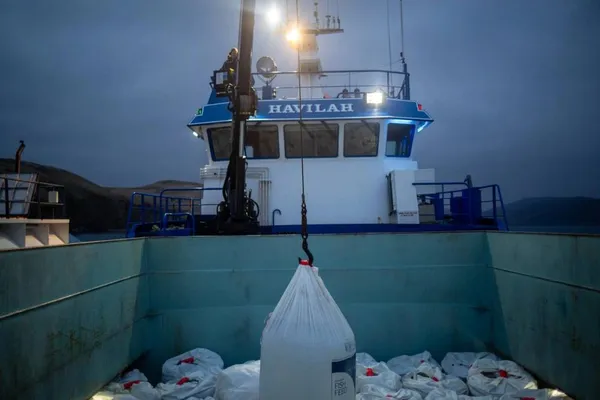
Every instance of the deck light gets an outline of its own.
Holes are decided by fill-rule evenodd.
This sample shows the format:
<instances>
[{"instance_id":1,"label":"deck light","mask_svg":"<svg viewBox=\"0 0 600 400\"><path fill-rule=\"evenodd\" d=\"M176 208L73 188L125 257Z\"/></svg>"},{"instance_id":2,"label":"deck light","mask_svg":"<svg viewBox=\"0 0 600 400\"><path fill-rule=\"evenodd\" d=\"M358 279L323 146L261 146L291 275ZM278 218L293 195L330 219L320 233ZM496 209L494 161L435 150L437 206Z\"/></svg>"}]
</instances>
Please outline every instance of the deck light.
<instances>
[{"instance_id":1,"label":"deck light","mask_svg":"<svg viewBox=\"0 0 600 400\"><path fill-rule=\"evenodd\" d=\"M372 105L376 106L382 104L384 100L384 96L383 92L377 91L375 92L366 93L366 103Z\"/></svg>"},{"instance_id":2,"label":"deck light","mask_svg":"<svg viewBox=\"0 0 600 400\"><path fill-rule=\"evenodd\" d=\"M265 16L268 24L272 27L276 27L279 23L281 19L281 16L279 10L274 6L273 6L266 12Z\"/></svg>"}]
</instances>

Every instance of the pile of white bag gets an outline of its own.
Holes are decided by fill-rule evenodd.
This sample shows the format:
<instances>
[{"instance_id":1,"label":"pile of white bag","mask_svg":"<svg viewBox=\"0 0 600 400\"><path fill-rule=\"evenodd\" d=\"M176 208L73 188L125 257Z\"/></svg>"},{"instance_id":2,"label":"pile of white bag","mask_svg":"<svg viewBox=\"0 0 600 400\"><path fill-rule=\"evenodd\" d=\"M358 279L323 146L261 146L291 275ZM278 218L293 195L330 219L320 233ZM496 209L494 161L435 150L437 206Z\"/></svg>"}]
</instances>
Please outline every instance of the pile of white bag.
<instances>
[{"instance_id":1,"label":"pile of white bag","mask_svg":"<svg viewBox=\"0 0 600 400\"><path fill-rule=\"evenodd\" d=\"M458 394L451 390L437 388L428 393L424 400L496 400L489 396L476 396L474 397L462 394Z\"/></svg>"},{"instance_id":2,"label":"pile of white bag","mask_svg":"<svg viewBox=\"0 0 600 400\"><path fill-rule=\"evenodd\" d=\"M221 357L216 353L210 350L201 348L197 348L192 350L171 358L164 362L162 369L162 382L167 383L174 383L187 376L193 375L198 376L204 376L209 377L217 374L224 368L224 363Z\"/></svg>"},{"instance_id":3,"label":"pile of white bag","mask_svg":"<svg viewBox=\"0 0 600 400\"><path fill-rule=\"evenodd\" d=\"M573 400L559 390L538 389L536 381L521 367L512 361L502 360L490 353L448 353L439 365L428 351L416 355L395 357L386 362L378 361L367 353L356 353L356 400L377 400L386 399L409 400L542 400ZM151 385L145 375L136 369L114 380L94 396L91 400L259 400L259 389L261 366L260 360L233 365L225 369L222 358L210 350L198 348L174 357L165 362L162 369L162 382L155 387ZM466 379L466 385L461 378Z\"/></svg>"},{"instance_id":4,"label":"pile of white bag","mask_svg":"<svg viewBox=\"0 0 600 400\"><path fill-rule=\"evenodd\" d=\"M525 399L532 400L573 400L569 396L562 392L558 390L552 389L525 389L514 393L508 394L503 395L499 400L521 400Z\"/></svg>"},{"instance_id":5,"label":"pile of white bag","mask_svg":"<svg viewBox=\"0 0 600 400\"><path fill-rule=\"evenodd\" d=\"M215 400L258 400L259 396L260 361L250 361L245 363L231 366L220 373L217 379L215 391Z\"/></svg>"},{"instance_id":6,"label":"pile of white bag","mask_svg":"<svg viewBox=\"0 0 600 400\"><path fill-rule=\"evenodd\" d=\"M102 390L92 397L92 400L160 400L161 396L156 389L152 387L145 375L138 370L134 369L126 374L122 377L116 379L110 383Z\"/></svg>"},{"instance_id":7,"label":"pile of white bag","mask_svg":"<svg viewBox=\"0 0 600 400\"><path fill-rule=\"evenodd\" d=\"M367 384L362 387L360 392L356 396L356 400L369 400L388 399L411 400L423 400L422 396L416 392L408 389L399 389L395 391L387 389L383 387L377 385L371 384Z\"/></svg>"},{"instance_id":8,"label":"pile of white bag","mask_svg":"<svg viewBox=\"0 0 600 400\"><path fill-rule=\"evenodd\" d=\"M468 389L466 384L459 378L449 375L444 374L440 368L427 362L423 362L415 370L403 376L402 381L404 387L418 392L425 398L433 389L444 389L456 392L458 394L468 394Z\"/></svg>"},{"instance_id":9,"label":"pile of white bag","mask_svg":"<svg viewBox=\"0 0 600 400\"><path fill-rule=\"evenodd\" d=\"M524 389L537 389L537 383L532 376L516 363L506 360L496 360L488 358L476 360L471 367L468 372L467 382L471 393L481 396L490 395L495 397L499 397L506 394L512 394Z\"/></svg>"},{"instance_id":10,"label":"pile of white bag","mask_svg":"<svg viewBox=\"0 0 600 400\"><path fill-rule=\"evenodd\" d=\"M203 399L214 396L217 377L222 371L224 364L223 360L218 354L207 349L197 348L169 359L163 364L162 371L162 383L159 383L156 388L160 394L162 400L180 400Z\"/></svg>"},{"instance_id":11,"label":"pile of white bag","mask_svg":"<svg viewBox=\"0 0 600 400\"><path fill-rule=\"evenodd\" d=\"M387 364L390 369L398 374L402 376L415 371L422 363L427 363L435 367L440 368L440 365L436 362L428 351L424 351L424 352L409 356L410 355L402 355L388 360Z\"/></svg>"},{"instance_id":12,"label":"pile of white bag","mask_svg":"<svg viewBox=\"0 0 600 400\"><path fill-rule=\"evenodd\" d=\"M100 392L93 396L91 400L213 400L217 379L223 369L224 364L222 358L217 354L207 349L197 348L167 360L162 366L162 381L154 388L148 381L145 375L136 370L130 372L112 382Z\"/></svg>"},{"instance_id":13,"label":"pile of white bag","mask_svg":"<svg viewBox=\"0 0 600 400\"><path fill-rule=\"evenodd\" d=\"M440 365L428 351L413 355L404 355L390 359L387 363L377 361L367 353L357 353L357 400L395 399L412 400L521 400L525 398L533 400L572 400L562 392L555 390L538 390L536 381L522 367L511 361L502 360L493 354L485 352L476 353L470 352L459 353L455 352L447 353Z\"/></svg>"},{"instance_id":14,"label":"pile of white bag","mask_svg":"<svg viewBox=\"0 0 600 400\"><path fill-rule=\"evenodd\" d=\"M362 389L365 385L371 385L385 389L394 392L398 391L402 386L401 377L390 369L386 363L380 362L376 362L368 353L357 353L356 370L356 389L357 393L361 393Z\"/></svg>"},{"instance_id":15,"label":"pile of white bag","mask_svg":"<svg viewBox=\"0 0 600 400\"><path fill-rule=\"evenodd\" d=\"M469 370L475 361L481 359L490 359L496 361L498 360L497 356L491 353L485 352L473 353L475 352L448 352L440 364L446 373L463 379L467 378Z\"/></svg>"}]
</instances>

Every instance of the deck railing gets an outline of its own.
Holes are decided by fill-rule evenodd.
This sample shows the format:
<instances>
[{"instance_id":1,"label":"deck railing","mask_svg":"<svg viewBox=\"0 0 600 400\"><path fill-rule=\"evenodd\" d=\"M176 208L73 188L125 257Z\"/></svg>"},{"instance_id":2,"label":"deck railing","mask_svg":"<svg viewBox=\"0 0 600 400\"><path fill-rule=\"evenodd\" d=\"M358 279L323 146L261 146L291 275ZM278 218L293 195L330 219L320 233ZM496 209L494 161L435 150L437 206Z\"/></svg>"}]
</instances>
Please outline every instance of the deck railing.
<instances>
[{"instance_id":1,"label":"deck railing","mask_svg":"<svg viewBox=\"0 0 600 400\"><path fill-rule=\"evenodd\" d=\"M5 174L0 176L0 218L24 218L47 219L62 219L66 218L66 194L64 186L40 181L36 179L24 179L16 177L10 177ZM17 194L22 191L27 191L23 196ZM24 175L33 175L31 174L21 174Z\"/></svg>"},{"instance_id":2,"label":"deck railing","mask_svg":"<svg viewBox=\"0 0 600 400\"><path fill-rule=\"evenodd\" d=\"M464 182L445 182L443 183L413 183L418 187L435 187L435 191L430 193L417 194L421 205L433 205L434 213L421 213L420 217L428 217L438 223L449 223L460 225L478 226L483 227L492 225L499 230L508 230L508 223L500 187L496 184L476 187L470 187ZM453 188L460 187L462 188L448 190L449 187Z\"/></svg>"},{"instance_id":3,"label":"deck railing","mask_svg":"<svg viewBox=\"0 0 600 400\"><path fill-rule=\"evenodd\" d=\"M391 98L410 100L410 76L408 72L381 70L334 70L330 71L322 71L320 75L323 80L323 84L303 85L301 89L314 89L315 93L309 97L305 97L305 91L303 91L303 98L311 99L336 98L344 96L344 88L348 92L346 97L353 97L356 89L362 94L379 90L384 92ZM279 71L273 73L274 77L270 85L276 90L275 99L297 98L299 89L298 80L298 73L294 71ZM255 87L260 98L264 98L261 88L266 80L258 73L253 73L255 80Z\"/></svg>"},{"instance_id":4,"label":"deck railing","mask_svg":"<svg viewBox=\"0 0 600 400\"><path fill-rule=\"evenodd\" d=\"M137 225L155 225L155 230L159 230L163 232L179 225L182 229L195 230L195 218L202 215L202 207L211 205L203 203L202 195L204 191L211 190L222 190L219 188L205 188L201 187L193 188L170 188L162 190L159 194L152 194L136 192L132 193L128 210L127 224L126 229L129 235L132 228ZM197 192L199 196L170 196L164 195L169 192L179 192L184 193ZM217 205L214 204L215 210Z\"/></svg>"}]
</instances>

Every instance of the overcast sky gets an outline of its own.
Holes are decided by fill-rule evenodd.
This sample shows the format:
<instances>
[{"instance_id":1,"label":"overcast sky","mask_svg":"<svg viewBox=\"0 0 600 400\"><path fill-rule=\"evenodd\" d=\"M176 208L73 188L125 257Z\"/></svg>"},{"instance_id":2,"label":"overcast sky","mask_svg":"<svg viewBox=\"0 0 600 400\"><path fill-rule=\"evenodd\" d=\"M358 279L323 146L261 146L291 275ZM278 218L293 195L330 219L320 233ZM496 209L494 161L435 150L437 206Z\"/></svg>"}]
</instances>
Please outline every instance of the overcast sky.
<instances>
[{"instance_id":1,"label":"overcast sky","mask_svg":"<svg viewBox=\"0 0 600 400\"><path fill-rule=\"evenodd\" d=\"M240 0L0 0L0 157L12 157L20 139L28 144L23 159L68 169L102 185L124 186L145 184L161 179L198 180L199 170L206 160L203 143L192 136L186 125L209 95L209 73L221 64L230 47L237 45ZM458 180L471 172L475 184L499 183L509 201L524 197L581 195L600 197L600 147L598 114L600 110L600 2L596 0L405 0L405 50L412 78L412 97L422 103L436 122L418 135L413 155L423 168L435 167L439 180ZM386 0L338 0L345 34L319 38L324 69L380 68L388 63ZM295 70L295 54L262 23L258 15L253 60L265 54L275 57L280 69ZM391 0L393 59L400 58L399 0ZM275 0L257 0L258 12L266 10ZM302 7L308 8L313 1L301 0Z\"/></svg>"}]
</instances>

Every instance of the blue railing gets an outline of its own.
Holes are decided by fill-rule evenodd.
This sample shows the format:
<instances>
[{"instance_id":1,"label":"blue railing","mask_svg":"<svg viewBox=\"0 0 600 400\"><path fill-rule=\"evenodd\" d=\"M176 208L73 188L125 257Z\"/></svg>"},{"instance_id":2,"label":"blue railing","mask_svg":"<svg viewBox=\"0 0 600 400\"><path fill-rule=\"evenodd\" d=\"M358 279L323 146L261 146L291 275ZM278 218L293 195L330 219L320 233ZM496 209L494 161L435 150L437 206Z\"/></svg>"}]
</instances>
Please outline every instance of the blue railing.
<instances>
[{"instance_id":1,"label":"blue railing","mask_svg":"<svg viewBox=\"0 0 600 400\"><path fill-rule=\"evenodd\" d=\"M143 234L148 236L157 235L173 236L178 235L192 235L196 230L196 217L202 216L202 207L208 205L203 203L201 197L166 196L165 193L172 192L201 192L208 190L221 190L221 188L199 188L170 188L162 190L159 194L152 194L136 192L132 193L129 204L126 229L128 237L136 236Z\"/></svg>"},{"instance_id":2,"label":"blue railing","mask_svg":"<svg viewBox=\"0 0 600 400\"><path fill-rule=\"evenodd\" d=\"M348 97L353 97L356 89L362 94L379 90L387 93L388 97L406 100L410 100L410 77L409 72L374 69L376 70L340 70L322 71L320 76L327 79L327 84L308 86L302 86L302 89L320 89L331 98L341 97L345 88L348 92ZM296 98L298 94L298 75L296 71L278 71L273 73L274 77L270 86L277 91L275 98ZM252 73L255 78L255 87L259 95L263 80L258 73ZM324 98L320 95L312 98Z\"/></svg>"},{"instance_id":3,"label":"blue railing","mask_svg":"<svg viewBox=\"0 0 600 400\"><path fill-rule=\"evenodd\" d=\"M416 187L429 186L439 186L442 190L431 193L418 193L419 205L432 205L433 212L429 213L425 212L419 214L426 222L439 223L445 223L462 226L471 226L484 228L489 227L500 230L508 230L508 222L500 188L497 184L475 187L470 187L464 182L445 182L441 183L413 183ZM448 186L463 186L459 189L445 190Z\"/></svg>"}]
</instances>

